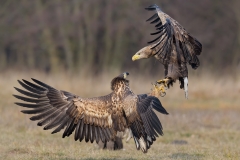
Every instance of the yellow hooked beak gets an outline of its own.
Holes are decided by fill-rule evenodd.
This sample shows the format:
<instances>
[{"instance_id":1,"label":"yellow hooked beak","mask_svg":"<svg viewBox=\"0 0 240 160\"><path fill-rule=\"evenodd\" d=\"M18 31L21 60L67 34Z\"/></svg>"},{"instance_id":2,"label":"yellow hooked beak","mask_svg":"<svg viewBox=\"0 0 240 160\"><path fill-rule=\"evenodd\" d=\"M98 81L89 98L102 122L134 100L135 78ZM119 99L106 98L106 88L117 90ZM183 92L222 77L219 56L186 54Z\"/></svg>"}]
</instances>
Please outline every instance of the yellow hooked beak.
<instances>
[{"instance_id":1,"label":"yellow hooked beak","mask_svg":"<svg viewBox=\"0 0 240 160\"><path fill-rule=\"evenodd\" d=\"M132 61L134 61L140 59L140 55L135 55L132 57Z\"/></svg>"}]
</instances>

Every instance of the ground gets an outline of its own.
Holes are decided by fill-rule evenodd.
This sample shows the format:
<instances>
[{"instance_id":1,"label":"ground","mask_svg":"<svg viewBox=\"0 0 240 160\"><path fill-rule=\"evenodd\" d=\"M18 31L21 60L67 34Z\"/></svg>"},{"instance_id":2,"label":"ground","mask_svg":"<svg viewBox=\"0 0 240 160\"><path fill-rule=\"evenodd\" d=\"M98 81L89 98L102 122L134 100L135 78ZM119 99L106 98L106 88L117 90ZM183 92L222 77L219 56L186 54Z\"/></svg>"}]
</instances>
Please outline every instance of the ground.
<instances>
[{"instance_id":1,"label":"ground","mask_svg":"<svg viewBox=\"0 0 240 160\"><path fill-rule=\"evenodd\" d=\"M51 135L51 131L45 131L34 122L29 120L29 116L21 113L22 108L13 104L17 101L11 95L18 93L14 90L13 85L19 87L16 80L22 78L29 79L32 77L43 81L59 89L70 91L84 97L89 97L103 95L110 92L110 81L116 75L105 75L95 78L85 75L74 76L70 74L68 75L46 75L42 73L29 72L28 74L19 72L7 72L1 74L0 83L0 146L0 159L68 159L72 160L79 159L192 159L239 159L240 155L240 101L239 97L240 93L240 81L239 77L227 79L217 79L209 74L207 78L200 76L189 77L189 100L184 99L184 91L179 89L179 84L175 83L173 88L167 89L167 95L160 99L163 105L170 114L168 115L158 115L163 125L164 136L159 137L146 154L136 150L134 142L132 139L127 144L124 139L124 149L117 151L99 150L96 144L81 142L75 142L73 136L66 138L61 138L63 132ZM149 79L141 79L142 75L135 75L130 73L130 86L135 93L145 93L151 90L151 82L162 77L153 77Z\"/></svg>"}]
</instances>

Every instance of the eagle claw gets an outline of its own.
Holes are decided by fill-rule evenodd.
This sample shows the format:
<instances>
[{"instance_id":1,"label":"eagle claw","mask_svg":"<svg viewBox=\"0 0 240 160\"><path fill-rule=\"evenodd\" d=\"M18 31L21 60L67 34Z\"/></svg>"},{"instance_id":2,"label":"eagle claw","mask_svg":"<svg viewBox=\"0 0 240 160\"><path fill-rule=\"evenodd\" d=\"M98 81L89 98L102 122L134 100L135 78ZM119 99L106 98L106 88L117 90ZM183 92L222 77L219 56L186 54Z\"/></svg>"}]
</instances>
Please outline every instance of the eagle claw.
<instances>
[{"instance_id":1,"label":"eagle claw","mask_svg":"<svg viewBox=\"0 0 240 160\"><path fill-rule=\"evenodd\" d=\"M157 94L158 93L157 95L161 95L159 96L164 97L166 95L166 91L165 90L167 89L162 83L159 87L157 81L154 85L153 83L154 88L154 92L155 90Z\"/></svg>"},{"instance_id":2,"label":"eagle claw","mask_svg":"<svg viewBox=\"0 0 240 160\"><path fill-rule=\"evenodd\" d=\"M171 84L172 86L173 84L173 82L171 78L164 78L166 79L162 79L155 82L158 84L163 84L165 88L166 87L169 88Z\"/></svg>"}]
</instances>

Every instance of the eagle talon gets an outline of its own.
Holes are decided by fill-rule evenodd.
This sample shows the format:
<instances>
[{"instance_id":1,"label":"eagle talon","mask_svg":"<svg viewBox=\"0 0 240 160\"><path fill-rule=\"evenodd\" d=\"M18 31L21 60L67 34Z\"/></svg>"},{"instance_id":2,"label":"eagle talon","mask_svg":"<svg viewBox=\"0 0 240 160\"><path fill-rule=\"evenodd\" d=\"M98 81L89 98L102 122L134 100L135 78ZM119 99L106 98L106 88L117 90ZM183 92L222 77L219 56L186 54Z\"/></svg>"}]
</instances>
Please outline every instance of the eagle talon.
<instances>
[{"instance_id":1,"label":"eagle talon","mask_svg":"<svg viewBox=\"0 0 240 160\"><path fill-rule=\"evenodd\" d=\"M164 84L164 86L168 86L168 85L171 81L171 79L170 78L166 78L164 79L158 80L157 83L160 84Z\"/></svg>"},{"instance_id":2,"label":"eagle talon","mask_svg":"<svg viewBox=\"0 0 240 160\"><path fill-rule=\"evenodd\" d=\"M160 95L162 97L164 97L166 94L166 92L161 92Z\"/></svg>"},{"instance_id":3,"label":"eagle talon","mask_svg":"<svg viewBox=\"0 0 240 160\"><path fill-rule=\"evenodd\" d=\"M156 95L161 95L159 96L164 97L166 95L166 91L164 91L168 89L167 88L166 86L162 84L160 86L156 85L159 83L155 82L157 83L153 84L154 88L154 92L155 90L158 94Z\"/></svg>"}]
</instances>

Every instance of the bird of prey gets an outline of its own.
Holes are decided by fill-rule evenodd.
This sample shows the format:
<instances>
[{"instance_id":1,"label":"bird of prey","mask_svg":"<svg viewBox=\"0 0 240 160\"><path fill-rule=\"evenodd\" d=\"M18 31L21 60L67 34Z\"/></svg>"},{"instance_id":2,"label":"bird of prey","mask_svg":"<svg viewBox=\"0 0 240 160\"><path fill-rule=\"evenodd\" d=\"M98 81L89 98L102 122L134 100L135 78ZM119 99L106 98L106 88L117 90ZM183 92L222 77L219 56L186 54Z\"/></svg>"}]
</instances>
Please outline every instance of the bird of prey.
<instances>
[{"instance_id":1,"label":"bird of prey","mask_svg":"<svg viewBox=\"0 0 240 160\"><path fill-rule=\"evenodd\" d=\"M147 46L138 51L132 58L133 61L146 58L154 57L158 60L164 65L165 73L165 79L159 80L155 83L161 84L158 89L162 92L163 97L166 94L165 89L172 85L178 78L180 82L180 88L185 90L185 97L188 98L188 74L187 63L190 64L193 69L197 69L200 64L199 60L197 56L201 54L202 46L200 42L186 31L178 22L165 13L155 4L146 8L146 10L155 11L156 13L146 21L151 21L151 24L155 24L157 32L150 34L153 35L158 35L158 37L147 43L151 44Z\"/></svg>"},{"instance_id":2,"label":"bird of prey","mask_svg":"<svg viewBox=\"0 0 240 160\"><path fill-rule=\"evenodd\" d=\"M105 96L90 98L83 98L69 92L58 90L34 78L32 83L26 80L18 81L19 83L25 90L14 87L17 91L25 96L14 95L14 97L29 103L16 103L17 105L31 109L20 111L26 114L35 114L29 119L33 121L39 121L37 126L44 126L44 130L53 129L52 134L56 133L63 129L64 129L62 137L70 136L75 131L74 137L75 141L79 140L81 142L84 138L86 142L97 142L101 141L105 143L106 141L114 140L118 131L123 131L127 128L130 128L137 148L142 150L145 154L147 151L159 135L163 135L162 126L154 110L164 114L168 114L162 105L158 98L148 94L136 95L132 92L129 86L129 80L125 79L129 73L125 72L114 78L111 82L111 93Z\"/></svg>"}]
</instances>

